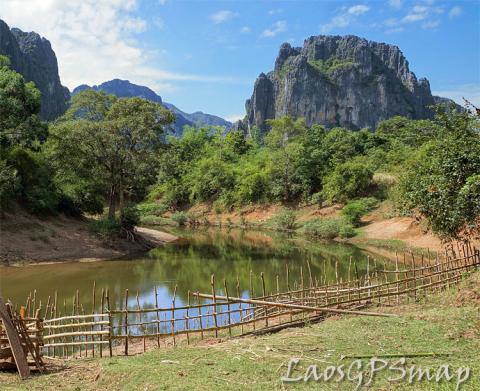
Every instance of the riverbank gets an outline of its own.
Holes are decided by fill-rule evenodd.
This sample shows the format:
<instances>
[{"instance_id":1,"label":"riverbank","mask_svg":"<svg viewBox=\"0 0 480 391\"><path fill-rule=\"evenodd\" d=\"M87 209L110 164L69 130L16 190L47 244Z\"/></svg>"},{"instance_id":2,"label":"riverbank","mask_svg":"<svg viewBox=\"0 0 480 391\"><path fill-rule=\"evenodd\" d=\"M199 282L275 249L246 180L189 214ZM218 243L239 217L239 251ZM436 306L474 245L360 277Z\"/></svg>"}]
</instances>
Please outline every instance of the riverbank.
<instances>
[{"instance_id":1,"label":"riverbank","mask_svg":"<svg viewBox=\"0 0 480 391\"><path fill-rule=\"evenodd\" d=\"M87 262L120 258L145 251L144 244L127 241L120 238L107 243L90 231L88 219L78 219L60 215L43 219L18 210L15 214L6 214L0 221L0 265L17 265L37 263L76 261ZM174 236L160 231L143 228L139 228L138 233L152 248L178 239Z\"/></svg>"},{"instance_id":2,"label":"riverbank","mask_svg":"<svg viewBox=\"0 0 480 391\"><path fill-rule=\"evenodd\" d=\"M437 390L447 391L456 389L456 372L459 367L470 367L470 378L461 386L460 390L471 391L480 389L480 363L477 356L480 349L480 325L478 317L480 306L480 272L475 272L457 287L429 296L426 300L397 307L383 307L372 310L393 313L401 316L396 318L333 316L318 324L284 330L278 333L257 337L252 336L221 341L210 340L194 345L187 346L183 343L174 348L170 346L159 348L137 356L63 361L59 360L49 361L49 374L34 377L23 382L19 381L16 373L0 373L1 389L6 391L43 390L79 390L87 391L110 390L277 390L289 389L296 390L351 390L355 388L358 377L351 381L335 382L282 383L280 378L286 375L289 361L293 358L300 358L299 363L291 377L303 376L308 365L317 365L321 373L327 366L343 364L345 369L359 357L365 366L370 357L378 357L395 363L402 355L409 356L406 360L408 366L437 369L443 364L448 364L455 377L451 382L443 381L439 384L427 381L408 383L408 374L403 382L389 382L386 377L398 377L398 372L383 372L376 375L372 388L378 390ZM366 373L363 384L369 380ZM354 370L353 378L359 373Z\"/></svg>"},{"instance_id":3,"label":"riverbank","mask_svg":"<svg viewBox=\"0 0 480 391\"><path fill-rule=\"evenodd\" d=\"M340 239L340 241L353 244L369 250L374 250L379 253L390 258L395 257L395 252L411 251L417 253L430 251L444 253L444 243L427 229L424 223L412 217L395 217L392 206L388 201L380 203L373 211L362 217L360 225L356 230L356 236L348 239ZM212 205L199 203L185 211L185 216L196 221L194 225L209 226L219 226L228 228L232 227L250 229L274 229L271 222L285 207L279 204L258 204L220 213L216 213ZM308 221L314 219L341 219L342 204L336 204L326 207L321 207L314 205L291 207L296 216L297 231L301 231L301 227ZM171 212L143 215L142 220L146 225L157 227L176 225ZM189 220L186 224L192 224Z\"/></svg>"}]
</instances>

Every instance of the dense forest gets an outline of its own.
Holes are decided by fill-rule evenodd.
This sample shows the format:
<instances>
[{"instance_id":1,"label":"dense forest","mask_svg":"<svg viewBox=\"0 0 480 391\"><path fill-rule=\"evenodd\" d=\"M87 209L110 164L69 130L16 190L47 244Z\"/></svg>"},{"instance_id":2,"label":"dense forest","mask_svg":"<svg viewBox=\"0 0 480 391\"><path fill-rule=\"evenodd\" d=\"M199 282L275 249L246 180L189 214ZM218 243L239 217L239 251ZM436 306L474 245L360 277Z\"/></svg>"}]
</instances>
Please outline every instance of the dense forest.
<instances>
[{"instance_id":1,"label":"dense forest","mask_svg":"<svg viewBox=\"0 0 480 391\"><path fill-rule=\"evenodd\" d=\"M412 214L425 218L433 232L445 238L457 238L478 232L480 213L480 122L478 117L467 110L460 112L453 107L435 106L435 120L411 120L400 116L383 121L375 130L352 131L342 128L327 129L319 125L307 127L304 120L285 117L268 121L269 132L254 129L250 138L237 131L226 132L223 128L187 128L180 139L166 133L166 128L175 121L175 115L161 105L138 98L119 98L92 90L84 91L74 96L66 113L54 122L48 124L39 120L40 94L32 83L27 83L21 75L10 69L8 58L1 56L0 61L0 199L2 212L14 212L19 206L39 216L63 213L74 216L86 214L102 216L94 221L99 229L130 229L138 223L141 213L178 212L200 202L211 204L218 213L251 204L266 203L282 203L285 207L282 224L288 228L293 208L304 205L342 203L343 222L333 232L342 236L350 236L360 217L382 200L391 199L397 214ZM329 229L319 219L306 224L305 229L314 234Z\"/></svg>"}]
</instances>

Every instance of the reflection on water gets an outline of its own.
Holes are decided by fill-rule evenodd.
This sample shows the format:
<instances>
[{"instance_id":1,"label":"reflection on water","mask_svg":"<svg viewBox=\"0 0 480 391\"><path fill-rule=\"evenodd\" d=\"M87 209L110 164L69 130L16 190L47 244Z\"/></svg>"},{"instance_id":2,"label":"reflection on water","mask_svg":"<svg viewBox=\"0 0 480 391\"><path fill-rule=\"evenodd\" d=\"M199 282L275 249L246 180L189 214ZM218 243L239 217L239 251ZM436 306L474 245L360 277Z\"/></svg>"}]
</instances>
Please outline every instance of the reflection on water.
<instances>
[{"instance_id":1,"label":"reflection on water","mask_svg":"<svg viewBox=\"0 0 480 391\"><path fill-rule=\"evenodd\" d=\"M236 291L236 282L238 277L241 295L246 297L251 287L258 296L262 293L260 273L264 272L267 293L277 291L277 274L280 290L287 289L286 264L289 269L289 287L300 286L302 275L306 286L309 282L311 274L313 281L335 281L335 263L338 262L338 277L346 280L350 256L357 262L357 269L360 276L366 273L367 253L352 245L311 241L305 238L269 232L209 229L192 231L182 230L173 232L182 237L179 241L153 250L143 256L127 260L106 261L89 263L69 263L20 267L0 267L0 290L5 298L10 298L15 304L24 304L29 292L36 290L37 306L40 300L45 305L49 294L53 299L54 292L58 291L58 310L65 314L64 307L70 307L77 290L85 313L92 312L92 288L95 280L97 289L97 307L102 288L109 288L112 307L122 308L125 289L129 289L129 307L137 307L137 291L140 307L155 307L154 287L158 288L158 302L161 307L171 307L174 289L177 285L176 305L185 305L188 291L211 293L210 276L215 273L217 291L223 295L223 279L227 280L231 297ZM379 267L383 268L382 258L375 256ZM352 265L352 278L355 271Z\"/></svg>"}]
</instances>

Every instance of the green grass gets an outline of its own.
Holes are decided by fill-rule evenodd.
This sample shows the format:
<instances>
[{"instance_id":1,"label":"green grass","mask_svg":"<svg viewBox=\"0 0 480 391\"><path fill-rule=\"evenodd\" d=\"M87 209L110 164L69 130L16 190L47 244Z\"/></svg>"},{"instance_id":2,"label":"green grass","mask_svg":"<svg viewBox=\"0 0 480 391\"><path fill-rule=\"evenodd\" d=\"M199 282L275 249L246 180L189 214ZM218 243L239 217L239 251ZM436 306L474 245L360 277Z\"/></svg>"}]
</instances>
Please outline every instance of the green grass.
<instances>
[{"instance_id":1,"label":"green grass","mask_svg":"<svg viewBox=\"0 0 480 391\"><path fill-rule=\"evenodd\" d=\"M461 366L469 366L473 373L461 390L480 390L480 362L477 355L480 350L480 322L474 302L458 302L460 296L453 290L430 297L428 302L405 305L395 309L380 309L401 314L400 318L357 317L351 316L330 318L325 322L300 328L285 330L279 333L260 337L247 337L228 340L222 343L191 347L163 348L132 357L117 357L110 359L73 360L68 363L69 369L57 373L34 377L24 382L18 381L15 374L0 375L2 390L80 390L84 391L103 390L330 390L354 390L353 382L281 384L280 377L286 374L286 365L291 358L300 357L299 371L294 372L294 376L301 375L308 365L317 364L321 371L328 365L342 363L349 365L353 359L341 359L342 356L369 356L395 354L426 353L449 354L449 356L407 358L407 364L435 368L447 362L454 370ZM397 373L379 374L371 390L455 390L455 383L389 383L386 378ZM476 291L479 296L480 272L469 279L468 291Z\"/></svg>"},{"instance_id":2,"label":"green grass","mask_svg":"<svg viewBox=\"0 0 480 391\"><path fill-rule=\"evenodd\" d=\"M340 59L335 57L331 57L326 60L318 59L320 60L308 60L308 64L314 68L318 71L322 73L329 73L342 68L351 67L355 65L355 62L351 58L344 59Z\"/></svg>"}]
</instances>

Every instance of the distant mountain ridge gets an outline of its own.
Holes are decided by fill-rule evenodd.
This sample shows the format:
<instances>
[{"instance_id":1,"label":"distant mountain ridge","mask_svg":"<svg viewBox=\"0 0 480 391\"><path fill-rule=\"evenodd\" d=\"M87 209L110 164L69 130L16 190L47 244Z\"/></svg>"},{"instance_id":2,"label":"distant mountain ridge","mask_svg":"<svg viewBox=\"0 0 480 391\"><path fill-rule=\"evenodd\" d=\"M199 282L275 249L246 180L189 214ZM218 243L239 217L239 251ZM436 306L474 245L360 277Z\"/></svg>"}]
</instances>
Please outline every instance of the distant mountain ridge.
<instances>
[{"instance_id":1,"label":"distant mountain ridge","mask_svg":"<svg viewBox=\"0 0 480 391\"><path fill-rule=\"evenodd\" d=\"M40 114L43 120L52 120L62 115L66 110L70 96L69 90L61 84L59 76L57 59L49 41L38 34L34 32L24 32L17 28L10 28L4 21L0 19L0 54L8 56L10 59L12 69L23 75L27 81L33 81L41 93L41 109Z\"/></svg>"},{"instance_id":2,"label":"distant mountain ridge","mask_svg":"<svg viewBox=\"0 0 480 391\"><path fill-rule=\"evenodd\" d=\"M176 121L173 130L176 136L181 136L184 125L195 126L222 126L229 130L233 124L218 116L197 112L190 114L182 111L172 104L163 101L161 97L148 87L135 84L127 80L114 79L98 85L90 86L84 84L77 87L72 91L72 97L85 89L92 89L96 91L100 91L120 97L138 97L158 103L162 105L176 114Z\"/></svg>"}]
</instances>

